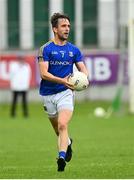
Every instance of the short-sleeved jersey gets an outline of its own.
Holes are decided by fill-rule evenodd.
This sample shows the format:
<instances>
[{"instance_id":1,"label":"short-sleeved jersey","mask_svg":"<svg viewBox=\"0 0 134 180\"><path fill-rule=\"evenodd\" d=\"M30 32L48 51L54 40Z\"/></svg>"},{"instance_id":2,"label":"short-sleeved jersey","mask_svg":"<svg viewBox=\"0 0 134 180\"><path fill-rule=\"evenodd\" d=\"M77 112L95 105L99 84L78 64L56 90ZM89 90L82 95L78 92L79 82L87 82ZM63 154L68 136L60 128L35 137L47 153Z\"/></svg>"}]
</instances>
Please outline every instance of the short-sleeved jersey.
<instances>
[{"instance_id":1,"label":"short-sleeved jersey","mask_svg":"<svg viewBox=\"0 0 134 180\"><path fill-rule=\"evenodd\" d=\"M48 61L49 65L48 66L48 72L54 75L55 76L63 78L67 76L73 72L73 64L78 62L82 61L82 55L79 49L74 45L68 42L64 45L61 46L56 44L52 41L50 41L44 45L40 48L38 59L38 61L41 57L44 61ZM67 89L67 88L65 85L61 84L42 79L40 83L40 94L44 96L45 95L50 95L58 93Z\"/></svg>"}]
</instances>

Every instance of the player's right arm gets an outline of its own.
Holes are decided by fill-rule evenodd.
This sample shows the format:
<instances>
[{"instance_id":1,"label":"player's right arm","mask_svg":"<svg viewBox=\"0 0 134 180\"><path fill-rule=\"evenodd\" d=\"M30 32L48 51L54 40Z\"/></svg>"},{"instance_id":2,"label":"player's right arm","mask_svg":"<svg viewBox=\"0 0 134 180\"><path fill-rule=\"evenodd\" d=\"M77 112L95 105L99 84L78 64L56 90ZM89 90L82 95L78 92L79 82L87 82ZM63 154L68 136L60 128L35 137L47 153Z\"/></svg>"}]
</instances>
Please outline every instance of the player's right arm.
<instances>
[{"instance_id":1,"label":"player's right arm","mask_svg":"<svg viewBox=\"0 0 134 180\"><path fill-rule=\"evenodd\" d=\"M62 84L64 84L64 80L61 78L55 76L48 72L48 68L49 64L48 61L39 61L39 67L40 75L42 79L50 81L55 82Z\"/></svg>"},{"instance_id":2,"label":"player's right arm","mask_svg":"<svg viewBox=\"0 0 134 180\"><path fill-rule=\"evenodd\" d=\"M44 59L39 59L39 67L40 75L42 79L57 83L62 84L63 84L69 88L72 89L74 89L72 84L69 83L67 79L67 77L63 78L62 78L55 76L52 74L48 72L49 62L47 61L42 60Z\"/></svg>"}]
</instances>

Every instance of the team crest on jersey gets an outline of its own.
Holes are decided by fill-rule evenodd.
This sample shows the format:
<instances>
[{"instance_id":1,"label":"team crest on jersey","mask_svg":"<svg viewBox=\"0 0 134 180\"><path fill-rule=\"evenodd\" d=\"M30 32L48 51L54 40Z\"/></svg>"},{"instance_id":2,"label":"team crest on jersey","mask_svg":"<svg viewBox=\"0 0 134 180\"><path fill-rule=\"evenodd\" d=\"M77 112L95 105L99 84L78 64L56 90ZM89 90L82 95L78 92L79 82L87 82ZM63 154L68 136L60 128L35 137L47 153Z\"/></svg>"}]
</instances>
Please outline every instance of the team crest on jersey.
<instances>
[{"instance_id":1,"label":"team crest on jersey","mask_svg":"<svg viewBox=\"0 0 134 180\"><path fill-rule=\"evenodd\" d=\"M69 51L69 56L72 57L74 56L72 51Z\"/></svg>"}]
</instances>

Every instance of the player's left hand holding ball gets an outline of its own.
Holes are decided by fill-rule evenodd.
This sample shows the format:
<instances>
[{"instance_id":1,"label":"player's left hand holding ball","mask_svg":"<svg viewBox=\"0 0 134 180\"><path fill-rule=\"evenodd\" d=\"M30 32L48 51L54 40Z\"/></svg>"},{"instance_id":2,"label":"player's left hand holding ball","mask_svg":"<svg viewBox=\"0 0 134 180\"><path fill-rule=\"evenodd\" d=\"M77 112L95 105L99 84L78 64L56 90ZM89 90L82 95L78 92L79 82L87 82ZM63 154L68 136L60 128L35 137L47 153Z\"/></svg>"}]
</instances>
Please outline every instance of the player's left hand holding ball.
<instances>
[{"instance_id":1,"label":"player's left hand holding ball","mask_svg":"<svg viewBox=\"0 0 134 180\"><path fill-rule=\"evenodd\" d=\"M87 75L82 72L78 71L74 72L70 77L69 75L68 82L70 83L74 86L74 90L79 91L86 90L84 89L88 88L89 84L89 81Z\"/></svg>"}]
</instances>

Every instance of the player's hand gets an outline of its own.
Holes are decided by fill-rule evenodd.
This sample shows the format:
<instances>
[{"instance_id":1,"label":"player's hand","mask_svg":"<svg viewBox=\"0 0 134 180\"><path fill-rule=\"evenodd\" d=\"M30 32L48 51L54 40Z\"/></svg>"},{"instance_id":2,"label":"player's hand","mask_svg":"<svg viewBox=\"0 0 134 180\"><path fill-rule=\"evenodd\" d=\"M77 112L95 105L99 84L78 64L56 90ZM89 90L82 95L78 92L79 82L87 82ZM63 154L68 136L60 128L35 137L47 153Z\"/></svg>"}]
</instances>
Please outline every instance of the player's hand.
<instances>
[{"instance_id":1,"label":"player's hand","mask_svg":"<svg viewBox=\"0 0 134 180\"><path fill-rule=\"evenodd\" d=\"M74 85L69 82L68 80L70 76L71 75L68 76L62 79L64 79L64 85L68 87L69 89L74 90Z\"/></svg>"}]
</instances>

